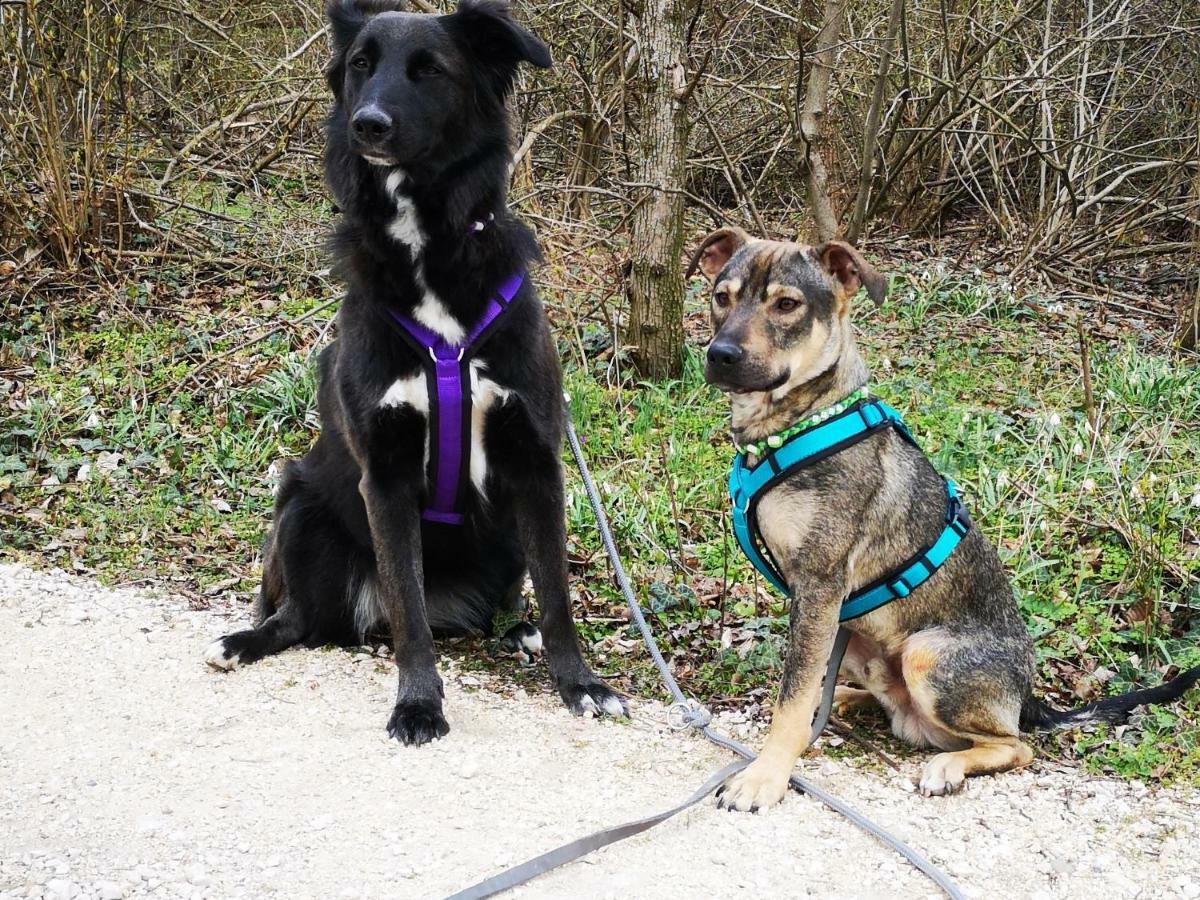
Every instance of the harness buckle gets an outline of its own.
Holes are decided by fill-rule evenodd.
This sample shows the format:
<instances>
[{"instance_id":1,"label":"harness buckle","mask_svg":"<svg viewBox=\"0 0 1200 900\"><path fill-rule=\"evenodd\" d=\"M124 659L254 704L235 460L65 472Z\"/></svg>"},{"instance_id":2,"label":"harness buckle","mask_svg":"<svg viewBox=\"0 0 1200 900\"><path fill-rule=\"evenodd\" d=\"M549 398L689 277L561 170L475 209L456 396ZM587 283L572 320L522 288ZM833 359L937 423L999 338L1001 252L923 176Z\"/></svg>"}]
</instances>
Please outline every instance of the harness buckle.
<instances>
[{"instance_id":1,"label":"harness buckle","mask_svg":"<svg viewBox=\"0 0 1200 900\"><path fill-rule=\"evenodd\" d=\"M873 429L885 420L874 402L868 402L858 407L857 411L859 416L868 430ZM869 409L879 418L874 418L866 413Z\"/></svg>"},{"instance_id":2,"label":"harness buckle","mask_svg":"<svg viewBox=\"0 0 1200 900\"><path fill-rule=\"evenodd\" d=\"M913 587L902 575L888 584L888 588L897 598L903 598L908 596L912 593Z\"/></svg>"},{"instance_id":3,"label":"harness buckle","mask_svg":"<svg viewBox=\"0 0 1200 900\"><path fill-rule=\"evenodd\" d=\"M969 530L969 522L964 505L959 497L955 495L948 498L947 514L946 521L948 526L961 538L965 536Z\"/></svg>"},{"instance_id":4,"label":"harness buckle","mask_svg":"<svg viewBox=\"0 0 1200 900\"><path fill-rule=\"evenodd\" d=\"M436 363L443 360L436 354L433 346L428 346L427 349L432 360ZM465 353L465 347L460 347L458 350L458 354L455 361L461 362Z\"/></svg>"}]
</instances>

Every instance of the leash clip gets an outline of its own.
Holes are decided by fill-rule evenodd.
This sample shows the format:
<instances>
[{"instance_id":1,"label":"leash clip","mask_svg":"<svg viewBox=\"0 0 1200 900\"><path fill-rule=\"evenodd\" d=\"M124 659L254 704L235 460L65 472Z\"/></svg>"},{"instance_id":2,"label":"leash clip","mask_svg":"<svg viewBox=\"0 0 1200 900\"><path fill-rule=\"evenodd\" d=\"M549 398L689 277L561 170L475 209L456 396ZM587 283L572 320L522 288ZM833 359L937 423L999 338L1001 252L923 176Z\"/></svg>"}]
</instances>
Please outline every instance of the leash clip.
<instances>
[{"instance_id":1,"label":"leash clip","mask_svg":"<svg viewBox=\"0 0 1200 900\"><path fill-rule=\"evenodd\" d=\"M675 731L680 731L690 728L702 729L708 726L712 720L712 713L694 698L683 701L676 701L667 708L667 726Z\"/></svg>"}]
</instances>

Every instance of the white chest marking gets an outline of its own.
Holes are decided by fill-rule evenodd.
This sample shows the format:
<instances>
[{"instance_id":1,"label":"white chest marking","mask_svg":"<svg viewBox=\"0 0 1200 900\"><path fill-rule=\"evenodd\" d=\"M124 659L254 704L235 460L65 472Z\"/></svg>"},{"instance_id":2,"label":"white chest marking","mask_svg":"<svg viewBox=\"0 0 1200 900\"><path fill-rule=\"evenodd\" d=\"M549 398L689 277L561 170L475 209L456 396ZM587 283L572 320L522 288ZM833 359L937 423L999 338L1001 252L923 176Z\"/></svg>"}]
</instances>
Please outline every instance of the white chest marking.
<instances>
[{"instance_id":1,"label":"white chest marking","mask_svg":"<svg viewBox=\"0 0 1200 900\"><path fill-rule=\"evenodd\" d=\"M402 194L393 194L396 207L396 214L393 220L387 226L388 233L394 240L407 246L413 254L414 260L421 253L426 241L426 236L420 227L415 206L410 198ZM388 175L389 183L396 176Z\"/></svg>"},{"instance_id":2,"label":"white chest marking","mask_svg":"<svg viewBox=\"0 0 1200 900\"><path fill-rule=\"evenodd\" d=\"M407 378L398 379L389 387L377 403L380 408L394 408L406 405L414 409L428 420L429 414L429 400L425 374L418 374ZM427 468L429 460L430 444L427 427L424 444L423 464Z\"/></svg>"},{"instance_id":3,"label":"white chest marking","mask_svg":"<svg viewBox=\"0 0 1200 900\"><path fill-rule=\"evenodd\" d=\"M472 405L471 435L470 478L476 490L483 496L487 473L487 463L485 441L486 417L489 410L498 402L502 404L511 397L511 392L486 376L486 367L482 362L475 360L469 366ZM423 373L394 381L377 403L380 408L394 408L407 405L426 417L428 429L429 401L426 378ZM431 441L426 430L425 451L425 463L428 464Z\"/></svg>"},{"instance_id":4,"label":"white chest marking","mask_svg":"<svg viewBox=\"0 0 1200 900\"><path fill-rule=\"evenodd\" d=\"M420 374L402 379L398 379L391 385L377 403L381 407L389 408L408 405L413 407L422 414L428 416L429 410L428 395L425 375Z\"/></svg>"},{"instance_id":5,"label":"white chest marking","mask_svg":"<svg viewBox=\"0 0 1200 900\"><path fill-rule=\"evenodd\" d=\"M409 249L413 262L415 283L424 296L413 310L413 317L421 324L437 333L450 343L455 344L463 342L467 336L466 330L450 313L437 295L429 289L424 279L422 253L428 238L420 226L418 213L411 197L401 191L407 177L403 170L395 169L386 176L385 185L395 204L396 215L387 226L387 233L396 241Z\"/></svg>"},{"instance_id":6,"label":"white chest marking","mask_svg":"<svg viewBox=\"0 0 1200 900\"><path fill-rule=\"evenodd\" d=\"M439 334L451 344L458 344L464 342L467 336L466 330L449 312L437 296L426 287L422 301L413 308L412 317L421 324Z\"/></svg>"},{"instance_id":7,"label":"white chest marking","mask_svg":"<svg viewBox=\"0 0 1200 900\"><path fill-rule=\"evenodd\" d=\"M402 169L395 167L390 171L385 180L385 185L388 192L394 196L396 195L400 188L407 179L407 175Z\"/></svg>"},{"instance_id":8,"label":"white chest marking","mask_svg":"<svg viewBox=\"0 0 1200 900\"><path fill-rule=\"evenodd\" d=\"M497 401L502 404L508 400L512 392L486 377L486 368L481 362L472 361L469 366L471 382L472 412L471 437L470 477L477 491L483 496L487 473L487 464L485 442L485 428L486 414Z\"/></svg>"}]
</instances>

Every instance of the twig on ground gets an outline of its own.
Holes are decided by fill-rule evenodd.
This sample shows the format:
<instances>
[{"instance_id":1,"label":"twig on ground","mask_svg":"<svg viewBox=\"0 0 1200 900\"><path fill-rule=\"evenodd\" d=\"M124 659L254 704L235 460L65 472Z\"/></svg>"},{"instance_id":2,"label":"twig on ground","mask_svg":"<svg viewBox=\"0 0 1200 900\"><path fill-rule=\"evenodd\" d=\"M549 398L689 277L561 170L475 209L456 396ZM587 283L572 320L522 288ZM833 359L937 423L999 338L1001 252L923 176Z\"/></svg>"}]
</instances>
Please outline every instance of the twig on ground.
<instances>
[{"instance_id":1,"label":"twig on ground","mask_svg":"<svg viewBox=\"0 0 1200 900\"><path fill-rule=\"evenodd\" d=\"M858 733L856 729L845 722L835 715L831 715L830 724L839 735L846 737L858 744L866 750L874 754L883 762L895 771L900 771L901 767L898 763L871 741Z\"/></svg>"},{"instance_id":2,"label":"twig on ground","mask_svg":"<svg viewBox=\"0 0 1200 900\"><path fill-rule=\"evenodd\" d=\"M167 397L165 403L169 405L188 383L196 379L198 375L218 362L247 348L286 328L299 324L340 301L340 296L321 304L296 318L284 320L272 326L263 332L201 362L185 375Z\"/></svg>"}]
</instances>

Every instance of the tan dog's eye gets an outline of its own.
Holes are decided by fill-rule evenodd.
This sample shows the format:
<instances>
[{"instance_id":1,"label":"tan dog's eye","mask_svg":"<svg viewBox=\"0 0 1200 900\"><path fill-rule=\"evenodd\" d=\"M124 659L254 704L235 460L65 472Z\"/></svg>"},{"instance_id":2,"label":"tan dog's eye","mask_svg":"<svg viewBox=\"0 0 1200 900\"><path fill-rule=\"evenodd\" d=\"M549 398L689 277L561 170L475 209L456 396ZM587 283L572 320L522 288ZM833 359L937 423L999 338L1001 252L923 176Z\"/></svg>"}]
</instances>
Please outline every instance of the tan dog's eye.
<instances>
[{"instance_id":1,"label":"tan dog's eye","mask_svg":"<svg viewBox=\"0 0 1200 900\"><path fill-rule=\"evenodd\" d=\"M728 307L730 300L728 293L721 291L713 294L713 299L717 306L723 308Z\"/></svg>"},{"instance_id":2,"label":"tan dog's eye","mask_svg":"<svg viewBox=\"0 0 1200 900\"><path fill-rule=\"evenodd\" d=\"M777 301L775 309L780 312L785 313L791 312L800 306L801 301L791 297L783 297Z\"/></svg>"}]
</instances>

